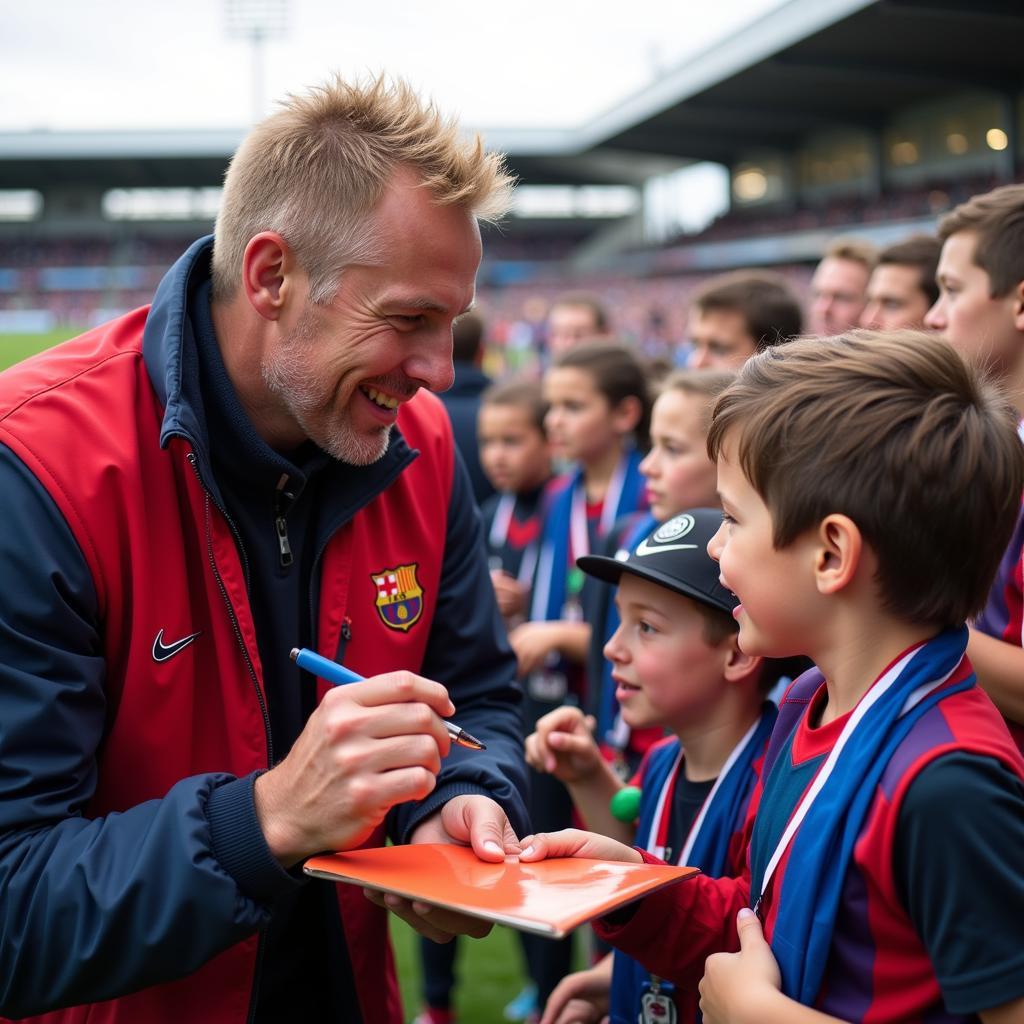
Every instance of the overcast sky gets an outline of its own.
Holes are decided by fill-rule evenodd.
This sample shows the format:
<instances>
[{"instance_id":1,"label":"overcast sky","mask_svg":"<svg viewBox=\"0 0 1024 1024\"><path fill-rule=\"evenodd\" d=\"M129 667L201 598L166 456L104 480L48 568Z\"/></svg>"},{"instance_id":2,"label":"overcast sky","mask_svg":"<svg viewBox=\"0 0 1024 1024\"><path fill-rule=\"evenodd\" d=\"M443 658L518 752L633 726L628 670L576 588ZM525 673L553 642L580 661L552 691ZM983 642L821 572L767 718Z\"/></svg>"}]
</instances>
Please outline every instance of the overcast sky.
<instances>
[{"instance_id":1,"label":"overcast sky","mask_svg":"<svg viewBox=\"0 0 1024 1024\"><path fill-rule=\"evenodd\" d=\"M335 70L351 75L382 71L405 76L425 94L472 127L576 127L649 83L659 68L671 67L780 4L781 0L519 0L499 4L484 0L288 0L288 33L266 43L263 60L266 102L319 81ZM224 0L0 0L0 130L39 129L242 127L252 119L254 90L250 44L227 37Z\"/></svg>"}]
</instances>

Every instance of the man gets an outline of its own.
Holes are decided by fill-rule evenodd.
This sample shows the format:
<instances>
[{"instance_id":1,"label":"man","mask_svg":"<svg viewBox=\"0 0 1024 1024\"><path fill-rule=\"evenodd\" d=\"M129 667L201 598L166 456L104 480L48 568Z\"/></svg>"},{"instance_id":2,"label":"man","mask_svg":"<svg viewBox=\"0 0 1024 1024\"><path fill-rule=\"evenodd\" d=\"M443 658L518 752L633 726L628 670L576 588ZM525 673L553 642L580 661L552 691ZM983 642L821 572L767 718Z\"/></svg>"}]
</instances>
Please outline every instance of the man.
<instances>
[{"instance_id":1,"label":"man","mask_svg":"<svg viewBox=\"0 0 1024 1024\"><path fill-rule=\"evenodd\" d=\"M927 326L940 332L969 362L985 367L1012 400L1019 416L1024 416L1024 185L1008 185L974 197L945 216L938 226L942 247L937 276L940 297L924 319ZM985 608L972 630L968 651L979 680L1006 719L1019 746L1024 750L1024 587L1024 515L1022 511Z\"/></svg>"},{"instance_id":2,"label":"man","mask_svg":"<svg viewBox=\"0 0 1024 1024\"><path fill-rule=\"evenodd\" d=\"M426 392L451 385L452 323L472 305L480 247L477 218L500 212L510 185L498 158L469 143L404 84L333 82L289 102L251 132L231 162L215 236L195 242L164 279L151 304L0 376L0 482L5 524L0 549L7 581L0 602L0 1013L21 1017L67 1006L61 1021L402 1021L383 913L354 888L302 881L301 862L312 853L385 841L469 843L484 860L501 861L524 825L515 667L502 635L469 486L440 403ZM335 689L294 668L287 652L306 645L371 679ZM432 938L482 933L478 923L388 897L388 905ZM442 717L451 716L488 745L484 752L451 751Z\"/></svg>"},{"instance_id":3,"label":"man","mask_svg":"<svg viewBox=\"0 0 1024 1024\"><path fill-rule=\"evenodd\" d=\"M694 297L690 308L688 330L691 345L688 366L699 369L736 370L755 353L773 345L790 340L802 332L802 316L798 300L780 276L766 272L741 271L712 278Z\"/></svg>"},{"instance_id":4,"label":"man","mask_svg":"<svg viewBox=\"0 0 1024 1024\"><path fill-rule=\"evenodd\" d=\"M475 500L479 506L495 492L480 464L477 436L477 422L481 396L492 382L482 370L484 321L477 313L469 313L455 321L453 330L454 384L441 398L452 422L455 442L468 471Z\"/></svg>"},{"instance_id":5,"label":"man","mask_svg":"<svg viewBox=\"0 0 1024 1024\"><path fill-rule=\"evenodd\" d=\"M610 336L608 313L595 297L581 293L570 293L557 299L548 312L546 328L546 341L548 361L553 362L570 349L580 344L598 340L608 340Z\"/></svg>"},{"instance_id":6,"label":"man","mask_svg":"<svg viewBox=\"0 0 1024 1024\"><path fill-rule=\"evenodd\" d=\"M935 277L942 243L935 237L921 234L892 245L881 251L868 284L866 306L860 317L860 326L871 329L889 331L907 328L921 329L928 311L938 299L938 287Z\"/></svg>"},{"instance_id":7,"label":"man","mask_svg":"<svg viewBox=\"0 0 1024 1024\"><path fill-rule=\"evenodd\" d=\"M809 332L814 335L829 336L838 334L857 326L867 301L867 285L876 261L876 249L868 243L857 239L839 238L829 245L812 278L809 314Z\"/></svg>"}]
</instances>

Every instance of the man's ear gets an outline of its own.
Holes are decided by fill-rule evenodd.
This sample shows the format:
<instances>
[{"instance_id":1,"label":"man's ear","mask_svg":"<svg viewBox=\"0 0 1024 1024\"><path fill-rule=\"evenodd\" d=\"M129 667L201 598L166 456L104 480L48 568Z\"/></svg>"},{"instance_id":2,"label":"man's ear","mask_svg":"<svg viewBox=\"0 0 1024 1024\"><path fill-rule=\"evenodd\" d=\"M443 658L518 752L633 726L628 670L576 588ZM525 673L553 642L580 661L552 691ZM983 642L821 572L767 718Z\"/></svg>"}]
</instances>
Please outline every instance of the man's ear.
<instances>
[{"instance_id":1,"label":"man's ear","mask_svg":"<svg viewBox=\"0 0 1024 1024\"><path fill-rule=\"evenodd\" d=\"M857 525L847 516L840 514L830 514L821 521L818 529L814 568L817 590L823 594L834 594L848 587L854 579L860 567L864 551L863 537Z\"/></svg>"},{"instance_id":2,"label":"man's ear","mask_svg":"<svg viewBox=\"0 0 1024 1024\"><path fill-rule=\"evenodd\" d=\"M627 395L616 404L612 410L611 421L616 432L625 435L635 430L641 419L643 410L640 399L634 395Z\"/></svg>"},{"instance_id":3,"label":"man's ear","mask_svg":"<svg viewBox=\"0 0 1024 1024\"><path fill-rule=\"evenodd\" d=\"M1020 281L1013 290L1013 308L1014 326L1018 332L1024 333L1024 281Z\"/></svg>"},{"instance_id":4,"label":"man's ear","mask_svg":"<svg viewBox=\"0 0 1024 1024\"><path fill-rule=\"evenodd\" d=\"M728 656L724 666L723 673L726 682L735 682L746 678L759 671L763 662L763 657L747 654L741 650L738 643L738 632L731 635L727 641L728 647Z\"/></svg>"},{"instance_id":5,"label":"man's ear","mask_svg":"<svg viewBox=\"0 0 1024 1024\"><path fill-rule=\"evenodd\" d=\"M242 289L250 305L263 319L275 321L280 318L290 295L294 289L297 266L292 250L286 241L278 233L267 231L253 236L247 245L243 256L242 275Z\"/></svg>"}]
</instances>

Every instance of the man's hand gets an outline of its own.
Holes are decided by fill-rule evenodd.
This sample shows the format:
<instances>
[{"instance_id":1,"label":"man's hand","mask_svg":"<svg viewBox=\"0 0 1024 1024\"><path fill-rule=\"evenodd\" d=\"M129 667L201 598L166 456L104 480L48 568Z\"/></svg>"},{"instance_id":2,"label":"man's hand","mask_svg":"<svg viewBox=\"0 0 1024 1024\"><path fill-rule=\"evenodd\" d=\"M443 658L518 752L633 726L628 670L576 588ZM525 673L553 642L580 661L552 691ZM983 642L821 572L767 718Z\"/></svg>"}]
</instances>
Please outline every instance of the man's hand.
<instances>
[{"instance_id":1,"label":"man's hand","mask_svg":"<svg viewBox=\"0 0 1024 1024\"><path fill-rule=\"evenodd\" d=\"M463 795L455 797L417 826L410 838L410 843L448 843L471 846L479 860L500 864L508 856L517 856L521 847L505 813L495 801L483 795ZM489 922L435 906L372 890L363 890L366 897L376 904L394 913L427 938L439 943L448 942L457 935L465 934L478 938L488 935L493 925Z\"/></svg>"},{"instance_id":2,"label":"man's hand","mask_svg":"<svg viewBox=\"0 0 1024 1024\"><path fill-rule=\"evenodd\" d=\"M760 921L751 909L745 908L738 913L737 927L741 949L737 954L717 953L707 958L704 977L699 985L700 1007L706 1024L752 1024L768 1019L768 1008L781 998L781 974L770 947L764 937ZM770 1019L789 1019L784 1016Z\"/></svg>"},{"instance_id":3,"label":"man's hand","mask_svg":"<svg viewBox=\"0 0 1024 1024\"><path fill-rule=\"evenodd\" d=\"M613 956L608 954L592 968L567 975L561 980L548 998L540 1024L597 1024L608 1019Z\"/></svg>"},{"instance_id":4,"label":"man's hand","mask_svg":"<svg viewBox=\"0 0 1024 1024\"><path fill-rule=\"evenodd\" d=\"M567 784L580 783L591 777L602 768L603 760L593 736L595 721L593 716L586 715L577 707L566 705L548 713L537 721L535 730L525 741L525 759L536 771L549 773Z\"/></svg>"},{"instance_id":5,"label":"man's hand","mask_svg":"<svg viewBox=\"0 0 1024 1024\"><path fill-rule=\"evenodd\" d=\"M444 686L408 672L395 672L329 690L309 719L285 760L256 780L254 794L256 813L271 852L286 869L313 853L354 848L380 823L393 805L424 798L433 790L442 759L449 752L450 742L442 718L455 713Z\"/></svg>"},{"instance_id":6,"label":"man's hand","mask_svg":"<svg viewBox=\"0 0 1024 1024\"><path fill-rule=\"evenodd\" d=\"M500 612L505 620L512 619L525 614L529 595L529 587L501 569L491 570L491 578Z\"/></svg>"},{"instance_id":7,"label":"man's hand","mask_svg":"<svg viewBox=\"0 0 1024 1024\"><path fill-rule=\"evenodd\" d=\"M549 858L574 857L610 860L635 863L644 863L641 855L631 847L602 835L575 829L566 829L556 832L535 834L521 840L520 860L524 862L534 862Z\"/></svg>"}]
</instances>

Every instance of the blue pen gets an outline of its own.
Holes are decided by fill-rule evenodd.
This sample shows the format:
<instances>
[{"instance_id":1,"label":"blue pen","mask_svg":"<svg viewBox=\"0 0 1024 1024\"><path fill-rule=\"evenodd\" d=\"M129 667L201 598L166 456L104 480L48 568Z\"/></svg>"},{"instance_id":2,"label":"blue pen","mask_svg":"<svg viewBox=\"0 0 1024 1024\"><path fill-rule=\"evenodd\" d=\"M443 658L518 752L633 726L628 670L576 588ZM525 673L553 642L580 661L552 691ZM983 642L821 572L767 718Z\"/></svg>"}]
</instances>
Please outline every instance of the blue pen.
<instances>
[{"instance_id":1,"label":"blue pen","mask_svg":"<svg viewBox=\"0 0 1024 1024\"><path fill-rule=\"evenodd\" d=\"M290 657L301 668L325 680L333 685L342 685L365 680L359 674L306 648L293 648L290 653ZM484 744L453 722L444 719L445 727L452 742L469 749L476 750L486 749Z\"/></svg>"}]
</instances>

